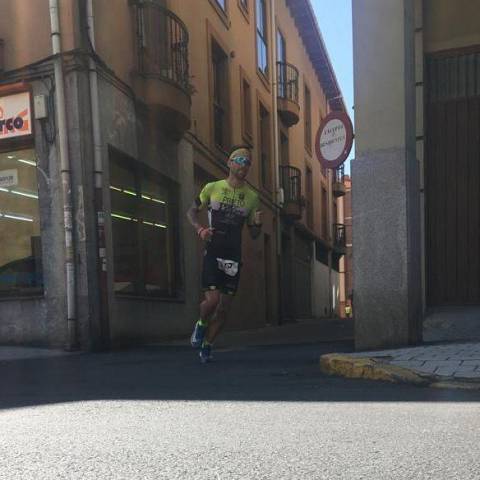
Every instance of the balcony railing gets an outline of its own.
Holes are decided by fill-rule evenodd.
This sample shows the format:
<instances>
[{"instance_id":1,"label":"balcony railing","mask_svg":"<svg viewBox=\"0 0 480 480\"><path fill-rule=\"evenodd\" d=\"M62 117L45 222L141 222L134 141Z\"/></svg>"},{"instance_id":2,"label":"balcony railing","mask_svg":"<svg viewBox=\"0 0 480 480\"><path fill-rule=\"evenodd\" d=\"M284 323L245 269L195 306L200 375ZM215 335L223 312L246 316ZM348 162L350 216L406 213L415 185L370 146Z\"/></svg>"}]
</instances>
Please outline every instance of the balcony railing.
<instances>
[{"instance_id":1,"label":"balcony railing","mask_svg":"<svg viewBox=\"0 0 480 480\"><path fill-rule=\"evenodd\" d=\"M284 195L283 214L291 220L299 220L302 216L302 210L304 205L303 198L301 194L301 171L297 168L289 166L280 166L280 180Z\"/></svg>"},{"instance_id":2,"label":"balcony railing","mask_svg":"<svg viewBox=\"0 0 480 480\"><path fill-rule=\"evenodd\" d=\"M297 104L299 99L299 73L297 68L289 63L281 62L277 62L277 94L279 98L292 101Z\"/></svg>"},{"instance_id":3,"label":"balcony railing","mask_svg":"<svg viewBox=\"0 0 480 480\"><path fill-rule=\"evenodd\" d=\"M341 197L345 195L346 194L346 190L344 182L344 167L343 165L339 167L334 171L333 188L333 195L336 197Z\"/></svg>"},{"instance_id":4,"label":"balcony railing","mask_svg":"<svg viewBox=\"0 0 480 480\"><path fill-rule=\"evenodd\" d=\"M339 183L343 183L344 179L344 165L342 165L335 170L335 177L334 181Z\"/></svg>"},{"instance_id":5,"label":"balcony railing","mask_svg":"<svg viewBox=\"0 0 480 480\"><path fill-rule=\"evenodd\" d=\"M186 26L176 15L159 4L157 0L137 0L133 2L136 7L137 17L138 57L139 73L146 77L155 77L172 83L186 91L190 91L188 52L189 36Z\"/></svg>"},{"instance_id":6,"label":"balcony railing","mask_svg":"<svg viewBox=\"0 0 480 480\"><path fill-rule=\"evenodd\" d=\"M343 224L334 224L334 247L341 250L345 250L346 246L346 234L345 225Z\"/></svg>"},{"instance_id":7,"label":"balcony railing","mask_svg":"<svg viewBox=\"0 0 480 480\"><path fill-rule=\"evenodd\" d=\"M283 189L284 193L284 202L301 202L301 172L298 168L289 166L280 166L280 175L281 185Z\"/></svg>"}]
</instances>

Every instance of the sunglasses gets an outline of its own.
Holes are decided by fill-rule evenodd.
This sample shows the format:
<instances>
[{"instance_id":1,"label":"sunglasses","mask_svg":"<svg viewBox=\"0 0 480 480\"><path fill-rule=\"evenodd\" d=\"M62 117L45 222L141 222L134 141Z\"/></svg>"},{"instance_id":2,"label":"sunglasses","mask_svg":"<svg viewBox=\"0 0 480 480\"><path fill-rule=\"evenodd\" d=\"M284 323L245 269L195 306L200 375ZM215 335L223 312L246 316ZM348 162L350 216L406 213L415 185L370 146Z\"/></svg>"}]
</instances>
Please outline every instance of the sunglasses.
<instances>
[{"instance_id":1,"label":"sunglasses","mask_svg":"<svg viewBox=\"0 0 480 480\"><path fill-rule=\"evenodd\" d=\"M251 166L252 162L251 161L248 157L242 156L239 156L232 158L232 161L238 165L243 166Z\"/></svg>"}]
</instances>

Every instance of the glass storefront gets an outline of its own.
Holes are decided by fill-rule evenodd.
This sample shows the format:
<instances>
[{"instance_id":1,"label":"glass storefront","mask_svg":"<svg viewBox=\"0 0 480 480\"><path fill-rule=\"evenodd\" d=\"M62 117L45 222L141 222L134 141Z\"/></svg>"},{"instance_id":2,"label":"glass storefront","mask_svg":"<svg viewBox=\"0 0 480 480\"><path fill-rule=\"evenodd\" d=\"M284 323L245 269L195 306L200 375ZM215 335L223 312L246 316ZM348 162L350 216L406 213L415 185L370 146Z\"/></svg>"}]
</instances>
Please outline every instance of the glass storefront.
<instances>
[{"instance_id":1,"label":"glass storefront","mask_svg":"<svg viewBox=\"0 0 480 480\"><path fill-rule=\"evenodd\" d=\"M114 288L116 293L130 295L162 297L176 297L178 293L178 243L176 239L177 199L178 195L176 185L155 171L117 152L111 151L110 168L111 217L113 233L114 271Z\"/></svg>"},{"instance_id":2,"label":"glass storefront","mask_svg":"<svg viewBox=\"0 0 480 480\"><path fill-rule=\"evenodd\" d=\"M0 153L0 296L14 296L18 295L42 293L43 289L42 261L41 246L36 156L34 149L28 149Z\"/></svg>"}]
</instances>

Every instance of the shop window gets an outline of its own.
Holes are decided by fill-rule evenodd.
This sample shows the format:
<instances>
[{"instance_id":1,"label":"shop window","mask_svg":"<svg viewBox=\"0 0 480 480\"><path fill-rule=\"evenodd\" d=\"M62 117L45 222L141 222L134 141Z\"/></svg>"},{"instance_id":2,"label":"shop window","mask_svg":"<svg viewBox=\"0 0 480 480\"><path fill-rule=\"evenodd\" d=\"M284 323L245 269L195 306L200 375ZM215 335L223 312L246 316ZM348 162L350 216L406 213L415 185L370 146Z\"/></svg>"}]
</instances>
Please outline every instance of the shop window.
<instances>
[{"instance_id":1,"label":"shop window","mask_svg":"<svg viewBox=\"0 0 480 480\"><path fill-rule=\"evenodd\" d=\"M111 149L110 154L110 176L111 216L113 235L114 273L114 288L116 293L128 295L160 297L177 297L179 288L178 261L177 221L178 216L177 209L178 194L176 184L149 168Z\"/></svg>"},{"instance_id":2,"label":"shop window","mask_svg":"<svg viewBox=\"0 0 480 480\"><path fill-rule=\"evenodd\" d=\"M39 208L36 160L34 149L29 149L0 153L0 292L1 296L38 294L43 292L43 283Z\"/></svg>"}]
</instances>

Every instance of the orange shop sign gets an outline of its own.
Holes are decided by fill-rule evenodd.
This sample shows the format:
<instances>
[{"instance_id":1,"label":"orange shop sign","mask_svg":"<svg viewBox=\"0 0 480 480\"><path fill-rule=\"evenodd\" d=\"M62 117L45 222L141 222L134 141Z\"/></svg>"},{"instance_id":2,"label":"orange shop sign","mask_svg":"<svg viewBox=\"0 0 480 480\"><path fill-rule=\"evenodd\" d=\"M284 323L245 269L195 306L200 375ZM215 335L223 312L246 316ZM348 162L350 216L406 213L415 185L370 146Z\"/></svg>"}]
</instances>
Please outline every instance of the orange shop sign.
<instances>
[{"instance_id":1,"label":"orange shop sign","mask_svg":"<svg viewBox=\"0 0 480 480\"><path fill-rule=\"evenodd\" d=\"M31 135L32 133L31 106L30 92L22 92L4 96L0 96L0 141L2 140Z\"/></svg>"}]
</instances>

